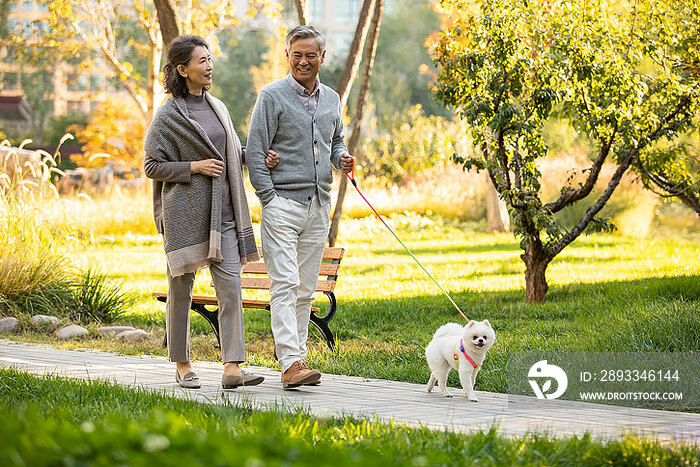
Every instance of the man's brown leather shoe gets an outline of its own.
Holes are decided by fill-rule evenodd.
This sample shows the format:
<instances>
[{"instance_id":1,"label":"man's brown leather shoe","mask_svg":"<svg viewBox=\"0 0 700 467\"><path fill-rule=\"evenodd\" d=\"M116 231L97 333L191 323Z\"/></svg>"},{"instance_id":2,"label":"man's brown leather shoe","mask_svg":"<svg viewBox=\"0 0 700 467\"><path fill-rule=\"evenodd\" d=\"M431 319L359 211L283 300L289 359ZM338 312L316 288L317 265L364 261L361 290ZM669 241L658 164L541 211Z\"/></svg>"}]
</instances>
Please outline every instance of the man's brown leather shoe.
<instances>
[{"instance_id":1,"label":"man's brown leather shoe","mask_svg":"<svg viewBox=\"0 0 700 467\"><path fill-rule=\"evenodd\" d=\"M282 374L282 384L284 389L293 388L305 385L314 385L320 383L321 374L318 370L310 370L302 360L298 360L293 363L290 368Z\"/></svg>"}]
</instances>

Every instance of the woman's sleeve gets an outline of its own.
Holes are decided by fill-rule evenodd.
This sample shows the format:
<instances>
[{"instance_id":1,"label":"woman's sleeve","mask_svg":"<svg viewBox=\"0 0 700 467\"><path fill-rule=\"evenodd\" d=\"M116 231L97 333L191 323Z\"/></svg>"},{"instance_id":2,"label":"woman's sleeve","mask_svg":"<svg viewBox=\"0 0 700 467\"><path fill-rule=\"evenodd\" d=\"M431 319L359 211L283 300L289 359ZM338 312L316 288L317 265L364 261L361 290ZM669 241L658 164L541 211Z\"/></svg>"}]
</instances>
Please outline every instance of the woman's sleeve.
<instances>
[{"instance_id":1,"label":"woman's sleeve","mask_svg":"<svg viewBox=\"0 0 700 467\"><path fill-rule=\"evenodd\" d=\"M173 161L168 153L168 147L173 153L175 145L166 139L162 127L159 116L156 115L147 132L144 147L145 152L144 163L144 172L147 177L158 181L174 183L189 183L191 178L191 162L187 161Z\"/></svg>"}]
</instances>

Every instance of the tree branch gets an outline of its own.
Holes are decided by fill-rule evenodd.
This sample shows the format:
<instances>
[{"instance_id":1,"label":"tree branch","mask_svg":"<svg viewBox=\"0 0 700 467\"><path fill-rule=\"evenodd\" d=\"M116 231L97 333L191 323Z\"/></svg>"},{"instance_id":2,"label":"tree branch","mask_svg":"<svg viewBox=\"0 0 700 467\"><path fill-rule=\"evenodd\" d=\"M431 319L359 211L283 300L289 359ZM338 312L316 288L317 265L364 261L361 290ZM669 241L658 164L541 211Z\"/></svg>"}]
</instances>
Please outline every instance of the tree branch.
<instances>
[{"instance_id":1,"label":"tree branch","mask_svg":"<svg viewBox=\"0 0 700 467\"><path fill-rule=\"evenodd\" d=\"M619 183L622 177L634 160L638 156L639 152L647 143L645 143L637 147L632 148L620 164L605 190L598 200L587 210L585 214L576 226L552 246L547 253L551 259L560 252L583 232L590 222L600 211L609 199ZM690 96L684 96L676 106L673 111L664 118L657 126L657 128L641 141L651 142L656 140L660 135L664 131L672 129L676 126L672 121L691 101Z\"/></svg>"},{"instance_id":2,"label":"tree branch","mask_svg":"<svg viewBox=\"0 0 700 467\"><path fill-rule=\"evenodd\" d=\"M588 116L589 121L593 120L590 109L587 102L585 92L582 88L579 87L579 92L581 95L582 101L584 108L585 111ZM596 139L602 139L598 131L597 127L592 127L591 129L595 135Z\"/></svg>"},{"instance_id":3,"label":"tree branch","mask_svg":"<svg viewBox=\"0 0 700 467\"><path fill-rule=\"evenodd\" d=\"M522 131L516 135L515 142L515 148L513 156L515 181L515 186L519 191L522 187L521 173L522 167L522 159L519 152L519 139Z\"/></svg>"},{"instance_id":4,"label":"tree branch","mask_svg":"<svg viewBox=\"0 0 700 467\"><path fill-rule=\"evenodd\" d=\"M636 159L636 165L649 179L654 184L666 193L658 192L651 187L646 187L659 196L667 198L677 197L685 204L692 209L698 214L700 214L700 201L693 191L693 185L697 185L700 182L688 183L685 180L674 184L665 177L650 172L644 165L639 154Z\"/></svg>"},{"instance_id":5,"label":"tree branch","mask_svg":"<svg viewBox=\"0 0 700 467\"><path fill-rule=\"evenodd\" d=\"M498 130L497 134L498 148L498 154L500 161L502 165L503 175L505 184L505 188L509 191L511 190L511 184L509 172L509 163L508 158L505 147L504 137L504 133L502 130Z\"/></svg>"},{"instance_id":6,"label":"tree branch","mask_svg":"<svg viewBox=\"0 0 700 467\"><path fill-rule=\"evenodd\" d=\"M305 25L308 23L307 14L307 0L293 0L296 8L298 19L300 25Z\"/></svg>"},{"instance_id":7,"label":"tree branch","mask_svg":"<svg viewBox=\"0 0 700 467\"><path fill-rule=\"evenodd\" d=\"M544 207L552 213L558 212L565 207L588 196L594 187L598 179L604 162L609 154L618 126L617 121L612 133L607 141L604 140L600 149L598 156L590 168L590 172L584 185L577 189L568 189L554 202L546 204Z\"/></svg>"},{"instance_id":8,"label":"tree branch","mask_svg":"<svg viewBox=\"0 0 700 467\"><path fill-rule=\"evenodd\" d=\"M142 83L134 79L131 75L107 49L101 45L95 44L86 34L76 21L72 21L72 25L84 40L93 50L101 52L103 56L107 59L114 69L119 73L123 74L127 79L122 81L122 83L129 94L135 102L141 113L143 118L147 121L148 117L147 112L147 106L142 100L135 85L135 84L148 91L147 87Z\"/></svg>"}]
</instances>

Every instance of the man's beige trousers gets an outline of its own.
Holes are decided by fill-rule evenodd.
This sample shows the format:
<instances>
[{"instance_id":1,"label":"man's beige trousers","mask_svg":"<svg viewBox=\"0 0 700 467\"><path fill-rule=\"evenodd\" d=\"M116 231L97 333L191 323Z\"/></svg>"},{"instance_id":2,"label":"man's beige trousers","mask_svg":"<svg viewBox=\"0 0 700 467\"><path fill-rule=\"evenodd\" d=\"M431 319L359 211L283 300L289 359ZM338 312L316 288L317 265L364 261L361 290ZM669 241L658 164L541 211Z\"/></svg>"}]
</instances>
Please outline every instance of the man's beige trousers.
<instances>
[{"instance_id":1,"label":"man's beige trousers","mask_svg":"<svg viewBox=\"0 0 700 467\"><path fill-rule=\"evenodd\" d=\"M296 360L304 360L307 352L306 345L311 308L329 227L330 202L325 206L319 206L317 195L313 197L309 206L289 199L278 196L262 208L261 221L261 239L263 256L271 283L271 326L275 342L275 352L284 373Z\"/></svg>"}]
</instances>

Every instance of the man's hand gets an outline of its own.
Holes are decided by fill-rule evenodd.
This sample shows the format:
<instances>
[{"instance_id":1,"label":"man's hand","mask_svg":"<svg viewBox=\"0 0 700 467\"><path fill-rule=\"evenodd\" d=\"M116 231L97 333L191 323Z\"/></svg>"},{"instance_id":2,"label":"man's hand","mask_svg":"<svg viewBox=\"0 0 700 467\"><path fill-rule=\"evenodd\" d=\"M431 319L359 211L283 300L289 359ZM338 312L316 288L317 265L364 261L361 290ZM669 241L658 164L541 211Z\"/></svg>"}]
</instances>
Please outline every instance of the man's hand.
<instances>
[{"instance_id":1,"label":"man's hand","mask_svg":"<svg viewBox=\"0 0 700 467\"><path fill-rule=\"evenodd\" d=\"M346 153L341 156L341 169L344 173L348 173L352 172L354 165L354 157L353 157L347 153Z\"/></svg>"},{"instance_id":2,"label":"man's hand","mask_svg":"<svg viewBox=\"0 0 700 467\"><path fill-rule=\"evenodd\" d=\"M224 162L216 159L206 159L208 160L195 161L191 162L191 166L190 170L193 174L197 173L207 175L216 178L220 176L223 170L224 166Z\"/></svg>"},{"instance_id":3,"label":"man's hand","mask_svg":"<svg viewBox=\"0 0 700 467\"><path fill-rule=\"evenodd\" d=\"M274 151L270 149L269 149L267 155L265 159L265 163L268 169L274 168L279 162L280 158L279 154Z\"/></svg>"}]
</instances>

